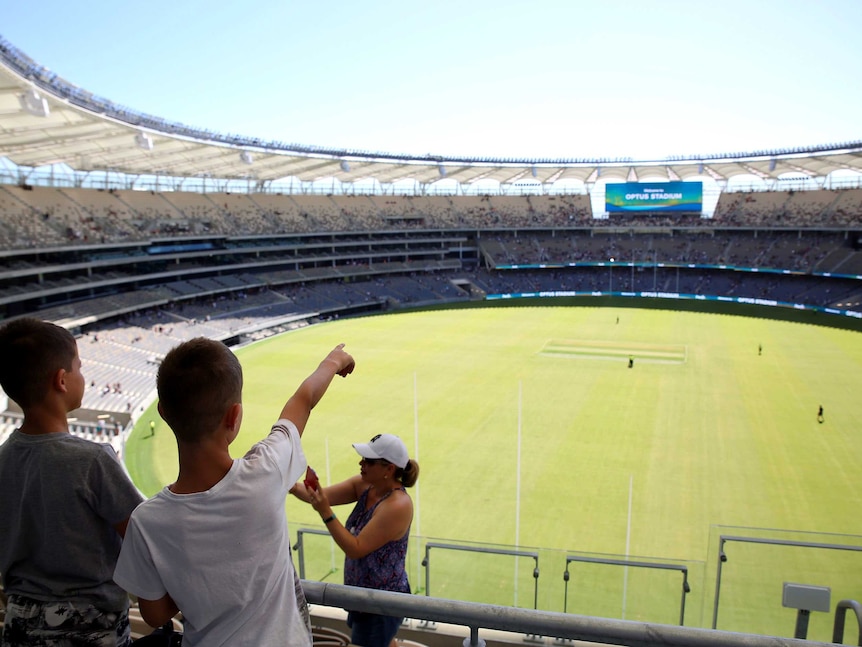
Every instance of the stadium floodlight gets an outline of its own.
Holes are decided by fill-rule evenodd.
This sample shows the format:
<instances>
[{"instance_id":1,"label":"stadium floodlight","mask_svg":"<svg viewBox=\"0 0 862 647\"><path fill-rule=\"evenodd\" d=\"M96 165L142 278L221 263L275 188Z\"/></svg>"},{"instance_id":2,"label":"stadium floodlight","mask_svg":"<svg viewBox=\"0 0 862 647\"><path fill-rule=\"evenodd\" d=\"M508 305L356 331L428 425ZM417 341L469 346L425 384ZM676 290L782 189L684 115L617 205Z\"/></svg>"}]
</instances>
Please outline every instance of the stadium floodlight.
<instances>
[{"instance_id":1,"label":"stadium floodlight","mask_svg":"<svg viewBox=\"0 0 862 647\"><path fill-rule=\"evenodd\" d=\"M24 94L18 95L19 103L24 111L31 115L44 118L49 116L50 110L47 100L38 93L34 88L30 88Z\"/></svg>"},{"instance_id":2,"label":"stadium floodlight","mask_svg":"<svg viewBox=\"0 0 862 647\"><path fill-rule=\"evenodd\" d=\"M244 163L249 165L253 164L253 157L251 153L247 151L242 151L240 154L240 160Z\"/></svg>"},{"instance_id":3,"label":"stadium floodlight","mask_svg":"<svg viewBox=\"0 0 862 647\"><path fill-rule=\"evenodd\" d=\"M145 150L152 150L154 145L151 137L146 133L140 130L135 136L135 142L138 147Z\"/></svg>"}]
</instances>

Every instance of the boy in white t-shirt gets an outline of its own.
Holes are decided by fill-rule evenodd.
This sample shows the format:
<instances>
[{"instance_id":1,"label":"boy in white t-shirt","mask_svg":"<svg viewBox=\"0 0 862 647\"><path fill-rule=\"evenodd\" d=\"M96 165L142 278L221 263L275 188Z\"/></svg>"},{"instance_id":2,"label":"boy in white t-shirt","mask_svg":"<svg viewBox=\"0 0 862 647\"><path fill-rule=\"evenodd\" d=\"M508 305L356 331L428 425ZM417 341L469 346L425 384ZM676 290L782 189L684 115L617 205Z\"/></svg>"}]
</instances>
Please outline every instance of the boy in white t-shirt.
<instances>
[{"instance_id":1,"label":"boy in white t-shirt","mask_svg":"<svg viewBox=\"0 0 862 647\"><path fill-rule=\"evenodd\" d=\"M242 369L235 355L220 342L198 337L173 348L162 361L158 374L159 412L176 436L179 454L178 480L138 507L131 519L115 573L115 582L139 598L142 617L153 627L161 626L179 611L184 615L184 647L226 645L233 647L275 645L307 647L312 644L307 606L292 564L284 505L287 493L308 466L299 440L312 411L336 374L345 377L354 370L354 360L340 345L333 349L286 403L270 433L239 460L231 458L228 447L238 434L242 418Z\"/></svg>"}]
</instances>

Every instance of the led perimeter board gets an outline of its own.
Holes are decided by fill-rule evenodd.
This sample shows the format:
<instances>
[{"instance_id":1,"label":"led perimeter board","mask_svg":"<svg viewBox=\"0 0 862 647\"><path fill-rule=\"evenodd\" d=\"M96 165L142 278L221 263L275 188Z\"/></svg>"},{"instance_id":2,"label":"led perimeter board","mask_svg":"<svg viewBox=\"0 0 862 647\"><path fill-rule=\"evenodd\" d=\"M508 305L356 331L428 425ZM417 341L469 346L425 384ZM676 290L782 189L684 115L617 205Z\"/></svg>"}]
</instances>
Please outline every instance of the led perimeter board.
<instances>
[{"instance_id":1,"label":"led perimeter board","mask_svg":"<svg viewBox=\"0 0 862 647\"><path fill-rule=\"evenodd\" d=\"M669 212L684 213L701 213L703 201L703 186L701 182L692 182L672 181L670 182L642 183L638 182L610 183L606 184L606 209L609 214L619 214L623 213L644 215L648 213L664 214Z\"/></svg>"}]
</instances>

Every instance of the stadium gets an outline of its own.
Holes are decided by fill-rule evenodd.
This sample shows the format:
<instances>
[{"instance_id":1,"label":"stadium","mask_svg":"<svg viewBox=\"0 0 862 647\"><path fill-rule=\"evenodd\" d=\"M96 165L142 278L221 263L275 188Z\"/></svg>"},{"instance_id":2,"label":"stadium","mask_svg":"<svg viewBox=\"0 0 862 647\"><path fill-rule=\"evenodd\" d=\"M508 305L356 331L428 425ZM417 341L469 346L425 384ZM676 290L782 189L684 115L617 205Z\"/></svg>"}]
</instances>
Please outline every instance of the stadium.
<instances>
[{"instance_id":1,"label":"stadium","mask_svg":"<svg viewBox=\"0 0 862 647\"><path fill-rule=\"evenodd\" d=\"M115 446L141 491L150 496L175 477L176 445L155 411L154 377L163 354L182 340L205 335L235 348L247 372L246 417L237 452L270 425L281 382L294 383L323 349L345 340L361 366L348 394L333 394L305 448L328 482L356 472L349 445L383 431L401 434L424 467L408 564L416 600L408 603L370 595L367 605L406 605L404 635L427 645L476 644L478 629L490 641L564 644L573 639L614 644L734 642L734 634L793 637L804 611L808 637L837 643L832 627L848 610L861 619L862 528L857 520L862 416L856 388L862 356L862 142L649 160L611 158L529 159L417 156L286 144L198 129L113 103L56 75L0 39L0 168L1 321L32 314L76 333L89 387L71 425L76 434ZM330 540L313 510L287 501L297 565L329 641L344 624L338 613L340 568ZM2 441L20 424L20 409L4 398Z\"/></svg>"}]
</instances>

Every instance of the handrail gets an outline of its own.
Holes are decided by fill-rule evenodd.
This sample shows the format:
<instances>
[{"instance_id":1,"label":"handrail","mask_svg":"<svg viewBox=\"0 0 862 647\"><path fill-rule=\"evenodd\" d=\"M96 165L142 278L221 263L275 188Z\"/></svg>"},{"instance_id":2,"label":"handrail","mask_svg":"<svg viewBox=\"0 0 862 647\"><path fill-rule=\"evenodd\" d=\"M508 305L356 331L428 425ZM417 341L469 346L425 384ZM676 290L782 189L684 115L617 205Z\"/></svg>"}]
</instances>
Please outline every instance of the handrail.
<instances>
[{"instance_id":1,"label":"handrail","mask_svg":"<svg viewBox=\"0 0 862 647\"><path fill-rule=\"evenodd\" d=\"M460 625L470 628L470 639L464 641L465 647L482 645L477 633L480 628L572 640L577 640L628 647L834 647L833 643L687 627L619 620L434 598L327 583L303 580L302 584L308 603L366 612Z\"/></svg>"},{"instance_id":2,"label":"handrail","mask_svg":"<svg viewBox=\"0 0 862 647\"><path fill-rule=\"evenodd\" d=\"M683 565L655 562L640 561L602 557L590 557L569 555L566 559L566 565L563 577L565 584L564 604L563 609L565 613L568 609L568 583L570 578L569 563L574 562L579 562L603 564L629 567L659 569L680 571L682 575L680 612L679 626L684 625L686 596L691 590L688 580L688 568Z\"/></svg>"},{"instance_id":3,"label":"handrail","mask_svg":"<svg viewBox=\"0 0 862 647\"><path fill-rule=\"evenodd\" d=\"M843 639L846 613L848 609L852 609L856 616L858 632L858 645L862 647L862 604L855 600L841 600L836 606L835 618L833 628L833 637L832 639L834 643L842 643Z\"/></svg>"},{"instance_id":4,"label":"handrail","mask_svg":"<svg viewBox=\"0 0 862 647\"><path fill-rule=\"evenodd\" d=\"M326 530L307 528L302 528L297 531L297 540L292 549L298 553L298 575L300 579L304 580L306 576L305 569L304 544L303 538L304 534L309 534L329 536L329 532Z\"/></svg>"},{"instance_id":5,"label":"handrail","mask_svg":"<svg viewBox=\"0 0 862 647\"><path fill-rule=\"evenodd\" d=\"M717 629L717 623L722 575L722 566L728 559L724 547L726 542L732 541L744 543L761 544L796 547L862 552L862 546L787 540L759 537L720 535L719 540L715 590L713 608L712 628Z\"/></svg>"},{"instance_id":6,"label":"handrail","mask_svg":"<svg viewBox=\"0 0 862 647\"><path fill-rule=\"evenodd\" d=\"M422 566L426 568L425 583L425 590L426 596L430 596L430 548L439 548L460 551L476 552L517 557L528 557L534 559L534 567L533 571L534 585L533 608L538 608L538 587L539 567L538 562L539 556L537 552L512 549L505 549L489 547L465 546L445 543L427 542L425 548L425 556L422 562Z\"/></svg>"}]
</instances>

